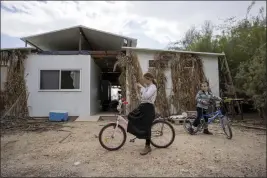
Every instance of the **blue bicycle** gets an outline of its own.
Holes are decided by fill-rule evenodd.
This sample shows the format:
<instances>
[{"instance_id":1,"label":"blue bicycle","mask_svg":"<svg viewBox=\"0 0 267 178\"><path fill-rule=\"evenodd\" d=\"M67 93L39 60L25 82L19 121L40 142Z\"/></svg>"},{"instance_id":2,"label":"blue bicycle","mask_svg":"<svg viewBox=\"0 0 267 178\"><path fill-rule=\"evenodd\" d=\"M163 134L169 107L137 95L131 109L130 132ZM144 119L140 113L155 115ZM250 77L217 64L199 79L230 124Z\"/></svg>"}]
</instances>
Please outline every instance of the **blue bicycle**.
<instances>
[{"instance_id":1,"label":"blue bicycle","mask_svg":"<svg viewBox=\"0 0 267 178\"><path fill-rule=\"evenodd\" d=\"M215 112L210 113L206 115L203 115L201 119L200 118L200 123L197 128L198 129L192 130L194 131L189 134L195 134L198 132L203 130L206 124L211 124L214 120L219 119L220 123L221 126L224 132L228 139L231 139L232 137L233 136L229 118L224 114L220 106L219 106ZM184 128L188 133L189 131L189 127L193 128L192 127L192 122L195 120L196 116L188 116L184 121ZM204 117L208 117L208 122L206 123Z\"/></svg>"}]
</instances>

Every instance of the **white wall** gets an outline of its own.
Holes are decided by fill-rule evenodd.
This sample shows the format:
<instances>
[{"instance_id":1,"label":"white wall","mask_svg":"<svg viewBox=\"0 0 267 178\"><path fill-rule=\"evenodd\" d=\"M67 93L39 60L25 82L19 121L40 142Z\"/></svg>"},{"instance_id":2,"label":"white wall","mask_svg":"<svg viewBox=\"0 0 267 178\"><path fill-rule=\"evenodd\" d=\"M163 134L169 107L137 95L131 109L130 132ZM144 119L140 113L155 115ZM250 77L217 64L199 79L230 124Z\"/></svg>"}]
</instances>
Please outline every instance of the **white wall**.
<instances>
[{"instance_id":1,"label":"white wall","mask_svg":"<svg viewBox=\"0 0 267 178\"><path fill-rule=\"evenodd\" d=\"M214 95L219 96L219 70L218 61L218 57L214 56L200 56L203 60L203 62L204 72L206 76L209 81L211 90L212 91Z\"/></svg>"},{"instance_id":2,"label":"white wall","mask_svg":"<svg viewBox=\"0 0 267 178\"><path fill-rule=\"evenodd\" d=\"M200 56L203 61L204 71L204 72L210 83L211 91L212 89L213 94L219 96L219 78L218 61L218 57L214 56ZM143 73L147 72L149 67L149 60L154 60L154 57L155 53L153 52L146 52L136 51L137 56L138 54L138 59L140 63ZM165 75L167 79L166 88L166 93L168 97L170 95L172 91L172 88L171 71L169 67L165 72ZM171 108L171 112L173 109L175 108Z\"/></svg>"},{"instance_id":3,"label":"white wall","mask_svg":"<svg viewBox=\"0 0 267 178\"><path fill-rule=\"evenodd\" d=\"M25 65L25 74L29 74L26 79L26 84L28 88L29 94L28 104L29 108L29 113L31 117L46 117L49 115L49 111L54 110L65 110L69 112L69 116L89 115L90 111L90 105L89 101L90 95L90 87L89 83L90 79L90 55L36 55L32 54L28 56ZM38 71L43 69L49 69L53 70L62 69L76 69L81 70L81 91L40 91L39 88L40 75Z\"/></svg>"},{"instance_id":4,"label":"white wall","mask_svg":"<svg viewBox=\"0 0 267 178\"><path fill-rule=\"evenodd\" d=\"M90 61L90 115L93 115L99 112L100 110L100 90L101 72L100 68L95 63L93 58L91 58Z\"/></svg>"}]
</instances>

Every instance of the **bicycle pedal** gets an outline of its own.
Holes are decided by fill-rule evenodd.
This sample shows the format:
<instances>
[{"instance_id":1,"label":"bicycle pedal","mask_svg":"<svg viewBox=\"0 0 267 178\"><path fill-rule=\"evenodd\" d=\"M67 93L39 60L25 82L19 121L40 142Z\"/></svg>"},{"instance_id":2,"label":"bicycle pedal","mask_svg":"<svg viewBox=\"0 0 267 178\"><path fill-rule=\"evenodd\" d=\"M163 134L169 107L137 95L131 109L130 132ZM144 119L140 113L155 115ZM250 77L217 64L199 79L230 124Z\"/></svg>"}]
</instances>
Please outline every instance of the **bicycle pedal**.
<instances>
[{"instance_id":1,"label":"bicycle pedal","mask_svg":"<svg viewBox=\"0 0 267 178\"><path fill-rule=\"evenodd\" d=\"M130 139L130 142L134 143L135 141L135 139Z\"/></svg>"}]
</instances>

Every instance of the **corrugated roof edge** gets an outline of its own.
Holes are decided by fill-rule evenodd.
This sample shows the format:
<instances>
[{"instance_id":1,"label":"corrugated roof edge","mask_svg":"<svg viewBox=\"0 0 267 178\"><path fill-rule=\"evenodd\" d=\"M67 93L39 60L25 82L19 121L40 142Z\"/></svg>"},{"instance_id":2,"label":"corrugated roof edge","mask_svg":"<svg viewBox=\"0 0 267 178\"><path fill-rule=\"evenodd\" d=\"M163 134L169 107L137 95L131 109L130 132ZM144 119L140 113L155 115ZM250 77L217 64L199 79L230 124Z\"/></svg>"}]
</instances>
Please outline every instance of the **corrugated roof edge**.
<instances>
[{"instance_id":1,"label":"corrugated roof edge","mask_svg":"<svg viewBox=\"0 0 267 178\"><path fill-rule=\"evenodd\" d=\"M23 37L19 38L23 41L24 41L29 38L36 37L49 34L52 33L58 32L66 30L68 30L76 28L84 28L84 29L96 31L101 33L105 33L109 35L116 36L118 37L127 39L132 40L137 40L137 39L120 35L113 33L108 32L96 29L87 27L82 25L76 25L78 26L74 26L60 29L54 30L47 32L42 33L28 36Z\"/></svg>"},{"instance_id":2,"label":"corrugated roof edge","mask_svg":"<svg viewBox=\"0 0 267 178\"><path fill-rule=\"evenodd\" d=\"M1 48L0 50L2 51L6 51L19 50L36 50L36 48L30 47L17 47L15 48Z\"/></svg>"},{"instance_id":3,"label":"corrugated roof edge","mask_svg":"<svg viewBox=\"0 0 267 178\"><path fill-rule=\"evenodd\" d=\"M127 47L122 47L122 49L127 49L139 51L144 51L159 52L166 52L181 53L196 54L202 55L217 56L223 56L226 55L222 52L223 53L215 53L203 52L187 51L170 50L159 49L143 48Z\"/></svg>"}]
</instances>

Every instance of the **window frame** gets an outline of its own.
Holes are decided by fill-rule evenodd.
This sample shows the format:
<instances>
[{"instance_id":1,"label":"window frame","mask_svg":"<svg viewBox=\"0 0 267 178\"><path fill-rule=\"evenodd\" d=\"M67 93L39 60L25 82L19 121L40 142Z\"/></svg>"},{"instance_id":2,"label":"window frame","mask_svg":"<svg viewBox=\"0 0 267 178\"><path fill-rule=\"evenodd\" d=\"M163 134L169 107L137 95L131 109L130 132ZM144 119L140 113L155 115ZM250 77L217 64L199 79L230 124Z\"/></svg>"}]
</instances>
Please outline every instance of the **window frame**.
<instances>
[{"instance_id":1,"label":"window frame","mask_svg":"<svg viewBox=\"0 0 267 178\"><path fill-rule=\"evenodd\" d=\"M82 91L81 87L82 89L82 69L76 68L66 68L62 69L54 68L56 69L46 68L40 68L42 69L38 69L38 92L80 92ZM80 73L79 89L61 89L61 71L79 71ZM52 71L50 70L59 71L59 89L41 89L41 71L48 71L46 70Z\"/></svg>"}]
</instances>

